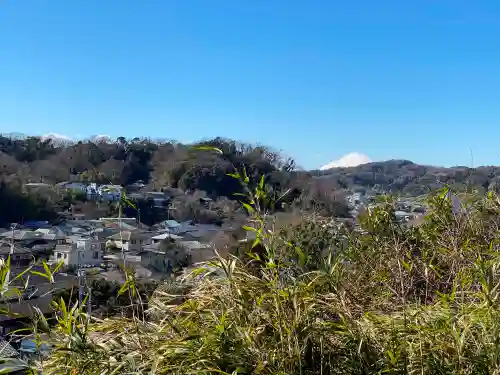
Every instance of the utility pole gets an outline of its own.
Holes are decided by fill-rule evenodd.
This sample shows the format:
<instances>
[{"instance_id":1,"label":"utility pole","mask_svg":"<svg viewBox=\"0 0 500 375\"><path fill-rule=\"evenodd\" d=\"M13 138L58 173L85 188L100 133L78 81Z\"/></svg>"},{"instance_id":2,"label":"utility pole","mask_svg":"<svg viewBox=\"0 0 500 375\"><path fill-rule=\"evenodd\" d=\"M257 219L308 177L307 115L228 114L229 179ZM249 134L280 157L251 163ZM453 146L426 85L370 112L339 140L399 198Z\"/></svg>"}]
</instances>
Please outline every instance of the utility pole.
<instances>
[{"instance_id":1,"label":"utility pole","mask_svg":"<svg viewBox=\"0 0 500 375\"><path fill-rule=\"evenodd\" d=\"M15 223L11 224L11 231L12 229L11 236L11 244L10 248L9 253L10 262L12 262L14 251L14 242L15 228L18 226L16 225L18 224ZM7 271L6 277L5 280L5 284L8 288L8 286L10 280L10 276L11 266L10 266Z\"/></svg>"},{"instance_id":2,"label":"utility pole","mask_svg":"<svg viewBox=\"0 0 500 375\"><path fill-rule=\"evenodd\" d=\"M176 208L174 204L173 203L169 203L167 207L167 220L170 220L170 212L171 210L175 210Z\"/></svg>"}]
</instances>

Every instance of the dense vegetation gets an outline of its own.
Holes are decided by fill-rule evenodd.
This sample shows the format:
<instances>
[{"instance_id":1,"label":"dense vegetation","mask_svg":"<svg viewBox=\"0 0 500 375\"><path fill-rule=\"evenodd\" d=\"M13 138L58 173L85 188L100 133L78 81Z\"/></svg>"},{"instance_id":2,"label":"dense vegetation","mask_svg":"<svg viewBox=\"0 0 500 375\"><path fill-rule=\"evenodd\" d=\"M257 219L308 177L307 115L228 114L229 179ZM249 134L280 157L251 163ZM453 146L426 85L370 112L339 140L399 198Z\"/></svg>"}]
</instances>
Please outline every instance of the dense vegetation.
<instances>
[{"instance_id":1,"label":"dense vegetation","mask_svg":"<svg viewBox=\"0 0 500 375\"><path fill-rule=\"evenodd\" d=\"M125 274L126 281L117 292L118 298L129 298L128 312L102 319L87 314L85 306L70 305L67 296L55 303L57 325L51 330L42 316L36 321L37 333L48 329L57 348L49 358L37 364L48 374L266 374L500 374L499 336L500 326L500 259L498 255L500 219L500 198L493 191L485 195L462 195L463 203L459 208L452 202L447 188L428 196L428 210L422 224L406 227L395 220L395 204L390 197L363 213L359 220L361 230L330 223L315 215L304 214L300 221L291 226L279 227L264 209L276 203L272 188L265 187L264 178L255 184L248 183L243 173L232 170L246 196L245 207L249 215L246 231L255 233L255 240L241 245L238 253L217 260L180 278L168 280L159 286L145 305L136 281L130 273Z\"/></svg>"},{"instance_id":2,"label":"dense vegetation","mask_svg":"<svg viewBox=\"0 0 500 375\"><path fill-rule=\"evenodd\" d=\"M90 302L91 300L92 316L104 318L120 314L127 316L131 316L131 305L129 297L119 293L122 284L115 281L110 281L100 278L90 278L85 288L85 297L90 290L91 295ZM77 287L60 290L53 294L54 301L59 302L62 297L67 305L74 305L79 299L79 292ZM137 282L137 291L144 308L147 309L147 303L157 285L155 282Z\"/></svg>"},{"instance_id":3,"label":"dense vegetation","mask_svg":"<svg viewBox=\"0 0 500 375\"><path fill-rule=\"evenodd\" d=\"M212 154L197 150L196 145L185 145L173 142L154 142L150 140L137 138L130 140L120 137L114 142L101 142L83 141L75 143L55 143L50 140L37 137L16 138L0 137L0 179L8 189L0 190L0 202L19 202L23 204L7 206L0 218L0 227L6 223L30 219L49 220L55 216L55 212L60 211L74 203L75 197L61 196L51 189L24 189L27 182L53 184L65 181L84 181L127 186L141 180L146 186L143 191L160 191L167 187L171 190L180 191L179 198L184 192L197 193L199 197L206 196L218 201L237 200L242 188L229 174L233 169L245 167L250 179L254 180L263 174L268 185L277 196L288 190L282 206L269 208L275 210L302 210L317 209L326 215L347 216L348 212L343 196L336 185L318 185L309 173L295 171L294 160L282 156L266 147L247 145L219 138L201 142L197 145L214 146L220 148L225 154ZM178 202L182 210L172 213L180 219L213 216L215 214L206 212L200 214L200 205L186 197ZM155 212L150 201L137 202L141 209L141 219L149 225L164 219L165 211ZM88 212L98 209L88 202L82 209ZM137 216L136 212L126 212L132 216ZM105 213L109 208L98 207ZM16 195L15 200L10 200L12 193ZM183 208L190 206L188 212ZM113 208L109 206L110 216Z\"/></svg>"},{"instance_id":4,"label":"dense vegetation","mask_svg":"<svg viewBox=\"0 0 500 375\"><path fill-rule=\"evenodd\" d=\"M265 219L255 207L248 230L259 232L256 243L246 245L250 262L231 256L214 262L211 269L197 270L183 279L165 283L157 289L145 312L138 303L133 317L117 316L104 320L92 319L86 329L82 324L88 320L83 310L58 303L59 323L53 332L60 349L43 366L46 374L92 374L377 374L496 374L500 369L498 334L500 327L499 289L500 279L498 252L500 200L495 194L465 204L462 211L454 213L448 194L444 191L429 198L430 211L420 227L403 227L394 221L394 208L390 199L365 214L361 221L364 233L352 232L346 228L330 227L312 217L304 217L298 227L287 230L261 231Z\"/></svg>"}]
</instances>

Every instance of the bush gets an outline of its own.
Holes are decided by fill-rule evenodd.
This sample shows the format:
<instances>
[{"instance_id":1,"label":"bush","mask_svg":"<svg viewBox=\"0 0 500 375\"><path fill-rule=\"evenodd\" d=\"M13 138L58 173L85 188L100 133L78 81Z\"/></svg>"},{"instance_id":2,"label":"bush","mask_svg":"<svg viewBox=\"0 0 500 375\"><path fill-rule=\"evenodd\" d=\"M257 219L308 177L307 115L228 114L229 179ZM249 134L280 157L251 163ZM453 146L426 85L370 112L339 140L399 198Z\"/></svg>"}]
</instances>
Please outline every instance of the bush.
<instances>
[{"instance_id":1,"label":"bush","mask_svg":"<svg viewBox=\"0 0 500 375\"><path fill-rule=\"evenodd\" d=\"M69 374L74 367L78 374L128 373L185 374L411 374L494 374L500 371L499 343L500 319L500 266L498 254L500 199L492 193L454 213L448 192L443 191L429 198L429 213L420 227L402 226L394 220L394 206L389 199L367 212L361 220L362 230L358 232L347 229L334 230L323 221L307 219L293 231L274 231L255 207L247 230L257 234L254 246L249 245L248 262L231 255L197 270L173 284L169 282L159 287L149 302L149 310L131 317L112 317L104 321L94 320L89 323L87 334L81 336L77 323L87 318L78 308L70 314L71 318L60 318L55 334L61 347L72 350L56 351L44 367L46 374ZM131 283L121 289L131 291Z\"/></svg>"},{"instance_id":2,"label":"bush","mask_svg":"<svg viewBox=\"0 0 500 375\"><path fill-rule=\"evenodd\" d=\"M460 208L447 188L429 197L427 214L420 226L403 226L395 218L395 203L387 196L376 207L368 209L359 220L360 229L332 225L331 221L305 215L300 223L283 229L270 219L267 209L279 203L271 198L263 176L256 185L249 185L244 168L238 173L234 173L246 195L241 203L248 215L246 230L250 242L243 244L242 256L227 255L160 285L150 298L131 273L125 269L125 283L121 285L102 283L92 286L95 301L105 306L117 304L126 311L103 319L88 315L85 307L68 295L58 296L54 302L57 324L51 330L42 315L35 322L36 332L49 329L56 348L50 359L38 363L45 375L146 374L267 374L500 374L499 336L500 328L500 261L498 250L500 235L500 198L491 191L485 198L465 200ZM324 185L322 190L310 192L319 199L335 193L334 187ZM52 271L46 267L47 279L52 280ZM5 292L3 277L0 292ZM3 265L0 276L7 274Z\"/></svg>"}]
</instances>

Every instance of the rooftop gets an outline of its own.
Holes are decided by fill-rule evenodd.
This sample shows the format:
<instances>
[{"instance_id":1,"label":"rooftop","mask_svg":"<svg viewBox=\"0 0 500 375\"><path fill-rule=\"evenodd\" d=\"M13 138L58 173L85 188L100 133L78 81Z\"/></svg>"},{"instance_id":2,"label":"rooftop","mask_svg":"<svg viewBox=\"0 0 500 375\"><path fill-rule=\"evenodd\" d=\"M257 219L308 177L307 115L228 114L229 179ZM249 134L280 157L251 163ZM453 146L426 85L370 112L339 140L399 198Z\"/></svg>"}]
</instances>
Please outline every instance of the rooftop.
<instances>
[{"instance_id":1,"label":"rooftop","mask_svg":"<svg viewBox=\"0 0 500 375\"><path fill-rule=\"evenodd\" d=\"M4 357L11 358L16 357L18 356L18 352L10 345L10 343L0 338L0 358L6 358ZM1 369L0 367L0 371L1 373Z\"/></svg>"},{"instance_id":2,"label":"rooftop","mask_svg":"<svg viewBox=\"0 0 500 375\"><path fill-rule=\"evenodd\" d=\"M120 233L117 233L109 237L108 238L112 240L119 241L123 240L125 241L129 241L135 239L143 239L148 238L151 236L151 232L146 232L139 230L134 230L130 231L124 231Z\"/></svg>"},{"instance_id":3,"label":"rooftop","mask_svg":"<svg viewBox=\"0 0 500 375\"><path fill-rule=\"evenodd\" d=\"M163 240L167 239L180 240L184 237L167 232L166 233L160 234L151 238L154 240Z\"/></svg>"}]
</instances>

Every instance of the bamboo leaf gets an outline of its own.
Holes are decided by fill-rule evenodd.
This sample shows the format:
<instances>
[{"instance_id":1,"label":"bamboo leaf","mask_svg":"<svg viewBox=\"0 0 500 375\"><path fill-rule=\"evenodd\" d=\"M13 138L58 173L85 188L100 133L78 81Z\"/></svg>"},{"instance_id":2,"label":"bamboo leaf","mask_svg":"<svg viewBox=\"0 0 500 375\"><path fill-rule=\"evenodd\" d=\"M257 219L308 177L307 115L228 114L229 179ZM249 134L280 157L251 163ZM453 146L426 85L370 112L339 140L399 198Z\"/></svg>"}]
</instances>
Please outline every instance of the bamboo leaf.
<instances>
[{"instance_id":1,"label":"bamboo leaf","mask_svg":"<svg viewBox=\"0 0 500 375\"><path fill-rule=\"evenodd\" d=\"M221 155L223 155L223 151L220 149L216 147L206 146L197 146L193 148L197 149L195 150L206 151L213 151Z\"/></svg>"}]
</instances>

